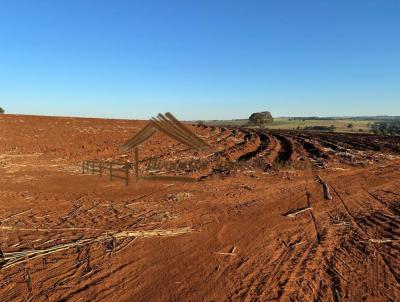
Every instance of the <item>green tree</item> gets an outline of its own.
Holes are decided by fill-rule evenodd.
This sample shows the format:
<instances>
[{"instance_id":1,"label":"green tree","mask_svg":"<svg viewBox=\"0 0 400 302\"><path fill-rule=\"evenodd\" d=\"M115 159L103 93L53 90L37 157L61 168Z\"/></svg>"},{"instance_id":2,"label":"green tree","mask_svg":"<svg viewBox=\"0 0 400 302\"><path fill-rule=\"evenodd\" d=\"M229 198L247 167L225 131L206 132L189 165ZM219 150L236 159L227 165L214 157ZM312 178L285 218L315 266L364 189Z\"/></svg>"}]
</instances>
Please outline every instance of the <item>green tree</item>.
<instances>
[{"instance_id":1,"label":"green tree","mask_svg":"<svg viewBox=\"0 0 400 302\"><path fill-rule=\"evenodd\" d=\"M0 108L0 114L4 114L5 110L1 107Z\"/></svg>"},{"instance_id":2,"label":"green tree","mask_svg":"<svg viewBox=\"0 0 400 302\"><path fill-rule=\"evenodd\" d=\"M249 118L248 124L251 125L255 125L263 128L266 124L271 123L273 122L273 118L270 112L266 111L262 112L253 113Z\"/></svg>"},{"instance_id":3,"label":"green tree","mask_svg":"<svg viewBox=\"0 0 400 302\"><path fill-rule=\"evenodd\" d=\"M379 135L400 135L400 121L394 120L396 121L384 122L377 122L373 124L371 124L370 128L373 133Z\"/></svg>"}]
</instances>

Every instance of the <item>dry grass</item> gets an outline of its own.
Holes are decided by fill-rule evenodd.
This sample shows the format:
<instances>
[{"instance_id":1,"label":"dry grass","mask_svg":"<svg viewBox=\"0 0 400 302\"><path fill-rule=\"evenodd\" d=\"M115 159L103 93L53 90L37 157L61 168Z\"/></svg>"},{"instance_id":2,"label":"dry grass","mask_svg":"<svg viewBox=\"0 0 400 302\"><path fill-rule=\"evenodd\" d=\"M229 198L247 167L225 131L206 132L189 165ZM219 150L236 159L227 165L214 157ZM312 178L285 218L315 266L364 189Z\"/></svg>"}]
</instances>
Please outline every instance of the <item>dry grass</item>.
<instances>
[{"instance_id":1,"label":"dry grass","mask_svg":"<svg viewBox=\"0 0 400 302\"><path fill-rule=\"evenodd\" d=\"M82 245L91 244L97 242L103 242L109 240L118 240L128 238L145 238L161 236L161 237L170 236L176 236L188 233L193 230L189 227L182 227L184 228L170 229L160 229L137 231L122 231L118 232L114 231L108 231L96 237L81 239L65 244L60 244L44 249L37 249L14 252L4 253L4 261L1 267L3 269L12 267L16 265L30 261L34 259ZM78 230L90 230L84 228L43 229L22 229L10 227L1 227L2 230L15 231L55 231ZM89 229L94 230L96 229Z\"/></svg>"}]
</instances>

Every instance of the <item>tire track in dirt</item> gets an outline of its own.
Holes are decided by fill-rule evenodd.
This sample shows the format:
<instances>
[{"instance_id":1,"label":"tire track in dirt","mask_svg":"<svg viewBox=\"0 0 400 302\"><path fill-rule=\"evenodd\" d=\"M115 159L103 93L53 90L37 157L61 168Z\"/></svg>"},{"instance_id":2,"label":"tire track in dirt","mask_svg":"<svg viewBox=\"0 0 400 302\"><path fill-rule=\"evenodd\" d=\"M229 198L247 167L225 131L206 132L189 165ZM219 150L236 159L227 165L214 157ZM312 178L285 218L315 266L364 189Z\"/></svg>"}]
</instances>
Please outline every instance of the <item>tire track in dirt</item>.
<instances>
[{"instance_id":1,"label":"tire track in dirt","mask_svg":"<svg viewBox=\"0 0 400 302\"><path fill-rule=\"evenodd\" d=\"M357 299L359 287L354 288L355 284L375 287L375 292L380 292L382 288L390 288L395 286L385 275L385 270L378 269L383 265L387 267L384 255L374 257L379 247L370 248L371 244L365 235L363 229L353 228L352 217L347 214L346 207L342 210L333 208L327 212L330 221L327 225L326 217L322 221L322 241L318 244L317 240L313 240L308 243L298 246L289 252L281 248L277 250L276 254L282 254L276 259L274 268L269 268L269 264L264 264L268 269L259 272L250 283L242 286L242 290L235 292L235 297L245 300L277 300L304 301L313 300L324 301L328 300L337 301ZM383 292L380 294L393 302L399 291L398 285L395 293ZM373 272L362 265L367 258L368 267L374 267ZM360 270L370 275L366 280L363 274L359 275ZM372 280L381 280L377 286Z\"/></svg>"},{"instance_id":2,"label":"tire track in dirt","mask_svg":"<svg viewBox=\"0 0 400 302\"><path fill-rule=\"evenodd\" d=\"M303 215L295 219L298 222L284 232L293 233L296 235L286 241L278 237L280 244L276 247L272 248L273 253L265 262L262 266L258 265L259 270L254 271L251 261L246 260L247 273L241 278L242 283L238 290L234 292L236 298L247 301L262 300L275 300L291 295L291 293L287 294L287 286L293 284L307 267L308 263L316 252L318 245L314 237L310 238L307 235L313 227L311 220L308 215ZM239 268L243 271L243 262Z\"/></svg>"},{"instance_id":3,"label":"tire track in dirt","mask_svg":"<svg viewBox=\"0 0 400 302\"><path fill-rule=\"evenodd\" d=\"M393 202L394 201L386 201L384 197L380 197L379 194L370 192L363 186L362 185L363 190L371 197L375 200L377 201L384 207L394 215L398 217L400 217L400 206L397 204L400 202L400 198L396 198L398 199Z\"/></svg>"},{"instance_id":4,"label":"tire track in dirt","mask_svg":"<svg viewBox=\"0 0 400 302\"><path fill-rule=\"evenodd\" d=\"M362 225L359 221L361 220L352 214L351 213L346 203L340 194L335 187L331 185L331 187L341 202L341 203L346 211L347 214L356 227L360 232L362 234L366 241L373 239L369 236L368 231L367 225ZM400 284L400 277L399 275L390 264L390 262L385 256L380 249L376 243L372 242L372 244L371 245L378 254L381 259L392 276L397 282L397 286L398 285Z\"/></svg>"}]
</instances>

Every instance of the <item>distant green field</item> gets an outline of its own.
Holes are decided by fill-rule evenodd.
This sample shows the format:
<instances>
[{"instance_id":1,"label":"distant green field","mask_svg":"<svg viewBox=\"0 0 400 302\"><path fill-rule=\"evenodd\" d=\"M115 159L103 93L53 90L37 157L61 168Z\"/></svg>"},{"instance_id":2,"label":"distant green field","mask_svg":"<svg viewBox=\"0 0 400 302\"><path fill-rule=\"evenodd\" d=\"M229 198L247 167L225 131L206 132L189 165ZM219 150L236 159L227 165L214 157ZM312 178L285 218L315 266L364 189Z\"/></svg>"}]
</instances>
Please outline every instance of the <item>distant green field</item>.
<instances>
[{"instance_id":1,"label":"distant green field","mask_svg":"<svg viewBox=\"0 0 400 302\"><path fill-rule=\"evenodd\" d=\"M325 120L293 120L289 120L289 118L276 118L274 122L266 126L271 129L297 129L298 127L303 128L311 126L326 126L328 127L332 125L336 127L335 132L369 132L369 124L375 122L370 120L357 120L347 119L333 120L329 119ZM348 128L349 123L353 125L353 128Z\"/></svg>"},{"instance_id":2,"label":"distant green field","mask_svg":"<svg viewBox=\"0 0 400 302\"><path fill-rule=\"evenodd\" d=\"M351 119L317 119L319 120L311 119L307 119L303 120L301 119L279 118L275 118L273 122L265 125L265 128L274 129L279 129L294 130L298 128L298 127L303 128L313 126L326 126L328 127L332 125L336 127L335 132L363 132L368 133L369 131L368 125L380 120L375 120L367 119L369 120ZM222 126L243 126L247 123L248 119L242 119L240 120L235 120L205 121L205 124L209 125ZM353 128L348 128L347 126L352 123ZM257 128L256 126L251 128Z\"/></svg>"}]
</instances>

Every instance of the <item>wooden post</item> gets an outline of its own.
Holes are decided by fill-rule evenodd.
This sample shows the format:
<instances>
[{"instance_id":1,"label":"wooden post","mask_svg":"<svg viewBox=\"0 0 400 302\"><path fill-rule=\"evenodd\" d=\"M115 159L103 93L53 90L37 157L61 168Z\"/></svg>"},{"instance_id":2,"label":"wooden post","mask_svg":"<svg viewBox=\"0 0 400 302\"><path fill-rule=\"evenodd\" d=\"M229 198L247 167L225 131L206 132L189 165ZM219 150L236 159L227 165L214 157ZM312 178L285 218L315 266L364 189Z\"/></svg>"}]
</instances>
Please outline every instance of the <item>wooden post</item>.
<instances>
[{"instance_id":1,"label":"wooden post","mask_svg":"<svg viewBox=\"0 0 400 302\"><path fill-rule=\"evenodd\" d=\"M135 149L135 177L137 183L139 179L139 151L137 146Z\"/></svg>"},{"instance_id":2,"label":"wooden post","mask_svg":"<svg viewBox=\"0 0 400 302\"><path fill-rule=\"evenodd\" d=\"M95 163L96 162L92 161L92 174L96 173L95 172Z\"/></svg>"},{"instance_id":3,"label":"wooden post","mask_svg":"<svg viewBox=\"0 0 400 302\"><path fill-rule=\"evenodd\" d=\"M109 180L112 181L112 162L110 162L109 171Z\"/></svg>"},{"instance_id":4,"label":"wooden post","mask_svg":"<svg viewBox=\"0 0 400 302\"><path fill-rule=\"evenodd\" d=\"M82 164L82 174L86 173L85 172L85 161L83 161Z\"/></svg>"},{"instance_id":5,"label":"wooden post","mask_svg":"<svg viewBox=\"0 0 400 302\"><path fill-rule=\"evenodd\" d=\"M100 176L102 176L103 172L103 162L102 159L99 163L99 168Z\"/></svg>"}]
</instances>

